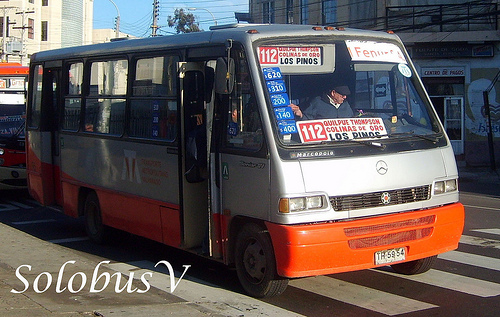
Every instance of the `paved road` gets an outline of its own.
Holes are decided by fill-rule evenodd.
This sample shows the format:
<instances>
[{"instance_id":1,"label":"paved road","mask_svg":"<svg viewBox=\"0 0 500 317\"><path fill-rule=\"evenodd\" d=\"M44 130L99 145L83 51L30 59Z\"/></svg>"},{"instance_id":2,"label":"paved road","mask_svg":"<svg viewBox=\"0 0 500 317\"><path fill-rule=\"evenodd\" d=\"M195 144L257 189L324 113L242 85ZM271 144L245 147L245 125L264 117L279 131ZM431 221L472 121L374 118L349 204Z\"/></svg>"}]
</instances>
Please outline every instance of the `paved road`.
<instances>
[{"instance_id":1,"label":"paved road","mask_svg":"<svg viewBox=\"0 0 500 317\"><path fill-rule=\"evenodd\" d=\"M258 300L243 295L234 272L220 265L150 241L125 234L117 234L115 243L107 246L94 245L87 240L81 222L40 206L23 194L0 198L0 316L7 316L89 316L93 315L118 316L275 316L497 316L500 306L500 197L463 193L460 198L466 207L466 225L458 250L440 255L434 269L420 276L405 276L394 274L388 267L377 269L293 280L283 295L272 299ZM171 285L169 269L175 270L176 281ZM123 272L120 285L116 286L116 272ZM58 289L58 277L64 262L65 266ZM9 291L22 292L28 283L28 289L18 295ZM48 284L48 279L52 279L47 291L41 292ZM90 288L94 278L95 284L93 293ZM106 286L106 272L111 278ZM185 269L187 273L180 278Z\"/></svg>"}]
</instances>

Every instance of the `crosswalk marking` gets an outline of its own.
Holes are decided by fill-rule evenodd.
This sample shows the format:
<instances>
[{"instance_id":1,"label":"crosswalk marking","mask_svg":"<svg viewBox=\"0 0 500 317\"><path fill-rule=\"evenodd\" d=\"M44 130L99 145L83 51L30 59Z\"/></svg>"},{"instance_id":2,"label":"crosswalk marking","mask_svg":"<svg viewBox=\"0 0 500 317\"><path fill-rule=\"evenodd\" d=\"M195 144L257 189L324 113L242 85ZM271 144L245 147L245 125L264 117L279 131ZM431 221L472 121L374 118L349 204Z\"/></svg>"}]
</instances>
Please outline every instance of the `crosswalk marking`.
<instances>
[{"instance_id":1,"label":"crosswalk marking","mask_svg":"<svg viewBox=\"0 0 500 317\"><path fill-rule=\"evenodd\" d=\"M496 240L477 237L472 236L462 235L461 240L460 238L460 243L469 245L473 245L475 246L493 248L500 249L500 241Z\"/></svg>"},{"instance_id":2,"label":"crosswalk marking","mask_svg":"<svg viewBox=\"0 0 500 317\"><path fill-rule=\"evenodd\" d=\"M471 231L483 233L498 235L500 236L500 229L498 228L491 228L489 229L475 229L471 230Z\"/></svg>"},{"instance_id":3,"label":"crosswalk marking","mask_svg":"<svg viewBox=\"0 0 500 317\"><path fill-rule=\"evenodd\" d=\"M76 237L74 238L56 239L52 240L48 240L48 242L56 244L60 244L67 243L85 241L90 239L87 237Z\"/></svg>"},{"instance_id":4,"label":"crosswalk marking","mask_svg":"<svg viewBox=\"0 0 500 317\"><path fill-rule=\"evenodd\" d=\"M498 208L482 206L468 205L464 204L465 207L469 207L473 208L489 210L496 211L500 211L500 209Z\"/></svg>"},{"instance_id":5,"label":"crosswalk marking","mask_svg":"<svg viewBox=\"0 0 500 317\"><path fill-rule=\"evenodd\" d=\"M20 208L27 209L31 209L35 207L31 206L15 201L7 200L8 203L12 205L16 206Z\"/></svg>"},{"instance_id":6,"label":"crosswalk marking","mask_svg":"<svg viewBox=\"0 0 500 317\"><path fill-rule=\"evenodd\" d=\"M56 220L54 219L40 219L40 220L22 221L11 222L13 223L11 224L18 225L27 225L36 224L47 223L56 222Z\"/></svg>"},{"instance_id":7,"label":"crosswalk marking","mask_svg":"<svg viewBox=\"0 0 500 317\"><path fill-rule=\"evenodd\" d=\"M449 251L451 252L444 253L439 255L437 258L451 261L483 268L498 271L500 271L500 259L493 258L484 256L478 255L457 251Z\"/></svg>"},{"instance_id":8,"label":"crosswalk marking","mask_svg":"<svg viewBox=\"0 0 500 317\"><path fill-rule=\"evenodd\" d=\"M394 272L378 269L371 269L375 271L405 279L422 283L456 291L476 296L485 297L492 297L500 295L500 284L455 274L432 269L423 274L415 275L402 275Z\"/></svg>"},{"instance_id":9,"label":"crosswalk marking","mask_svg":"<svg viewBox=\"0 0 500 317\"><path fill-rule=\"evenodd\" d=\"M18 210L20 208L11 204L6 204L0 203L0 212L10 211L14 210Z\"/></svg>"},{"instance_id":10,"label":"crosswalk marking","mask_svg":"<svg viewBox=\"0 0 500 317\"><path fill-rule=\"evenodd\" d=\"M373 289L363 286L323 276L316 276L316 277L294 280L289 285L336 300L391 316L429 309L434 308L438 306L385 292Z\"/></svg>"}]
</instances>

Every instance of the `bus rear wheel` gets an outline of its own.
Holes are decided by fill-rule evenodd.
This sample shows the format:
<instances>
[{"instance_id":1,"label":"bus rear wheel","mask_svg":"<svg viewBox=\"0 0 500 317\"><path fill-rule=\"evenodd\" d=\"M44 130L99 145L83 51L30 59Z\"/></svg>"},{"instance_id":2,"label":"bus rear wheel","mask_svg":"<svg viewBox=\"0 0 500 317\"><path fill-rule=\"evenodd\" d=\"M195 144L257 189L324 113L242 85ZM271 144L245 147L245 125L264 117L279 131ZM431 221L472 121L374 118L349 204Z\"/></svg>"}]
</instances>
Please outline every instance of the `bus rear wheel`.
<instances>
[{"instance_id":1,"label":"bus rear wheel","mask_svg":"<svg viewBox=\"0 0 500 317\"><path fill-rule=\"evenodd\" d=\"M410 275L420 274L426 272L431 269L438 255L417 260L396 264L391 265L394 271L401 274Z\"/></svg>"},{"instance_id":2,"label":"bus rear wheel","mask_svg":"<svg viewBox=\"0 0 500 317\"><path fill-rule=\"evenodd\" d=\"M84 210L85 226L86 232L89 238L94 242L98 244L102 244L107 241L108 233L108 228L103 224L102 220L102 216L100 207L99 200L95 192L90 192L87 196L84 205Z\"/></svg>"},{"instance_id":3,"label":"bus rear wheel","mask_svg":"<svg viewBox=\"0 0 500 317\"><path fill-rule=\"evenodd\" d=\"M284 292L288 284L288 279L279 277L276 272L276 262L270 237L266 230L253 223L245 224L236 239L236 245L235 264L238 277L241 284L244 289L249 295L259 298L276 296Z\"/></svg>"}]
</instances>

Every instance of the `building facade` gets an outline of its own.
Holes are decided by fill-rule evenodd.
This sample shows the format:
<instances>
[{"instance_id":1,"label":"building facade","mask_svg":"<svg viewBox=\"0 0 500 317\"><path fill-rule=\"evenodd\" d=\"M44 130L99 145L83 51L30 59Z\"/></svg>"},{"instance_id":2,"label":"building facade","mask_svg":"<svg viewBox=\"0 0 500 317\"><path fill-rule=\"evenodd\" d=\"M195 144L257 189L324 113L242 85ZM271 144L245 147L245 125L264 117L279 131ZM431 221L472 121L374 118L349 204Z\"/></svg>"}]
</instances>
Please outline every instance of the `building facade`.
<instances>
[{"instance_id":1,"label":"building facade","mask_svg":"<svg viewBox=\"0 0 500 317\"><path fill-rule=\"evenodd\" d=\"M490 165L494 159L498 167L500 163L500 81L498 77L500 73L500 23L499 18L500 0L368 0L360 1L338 0L250 0L250 20L255 23L284 23L322 25L380 30L391 30L400 36L412 58L451 140L457 159L471 166ZM490 116L487 115L484 98L485 90L489 100ZM491 130L488 128L491 119Z\"/></svg>"},{"instance_id":2,"label":"building facade","mask_svg":"<svg viewBox=\"0 0 500 317\"><path fill-rule=\"evenodd\" d=\"M28 64L30 55L39 51L92 43L93 5L93 0L0 0L0 28L2 44L2 60L8 62L20 62L24 64Z\"/></svg>"}]
</instances>

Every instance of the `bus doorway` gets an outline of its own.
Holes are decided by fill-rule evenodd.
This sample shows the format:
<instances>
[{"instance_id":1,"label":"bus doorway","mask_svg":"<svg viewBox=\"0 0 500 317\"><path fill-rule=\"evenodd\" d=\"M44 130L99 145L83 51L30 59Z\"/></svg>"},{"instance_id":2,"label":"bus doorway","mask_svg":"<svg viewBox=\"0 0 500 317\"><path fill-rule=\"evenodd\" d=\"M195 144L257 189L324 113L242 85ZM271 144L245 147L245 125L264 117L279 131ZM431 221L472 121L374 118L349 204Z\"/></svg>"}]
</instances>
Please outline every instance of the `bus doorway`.
<instances>
[{"instance_id":1,"label":"bus doorway","mask_svg":"<svg viewBox=\"0 0 500 317\"><path fill-rule=\"evenodd\" d=\"M207 152L207 120L205 94L205 84L204 63L182 63L179 71L180 85L180 103L181 122L180 163L181 167L180 184L181 188L180 192L181 210L181 223L183 227L183 246L189 249L202 247L208 234L208 227L209 217L208 208L209 202Z\"/></svg>"},{"instance_id":2,"label":"bus doorway","mask_svg":"<svg viewBox=\"0 0 500 317\"><path fill-rule=\"evenodd\" d=\"M42 90L32 95L36 110L42 112L49 114L42 120L31 120L27 128L29 143L29 150L34 151L41 151L39 161L27 161L30 167L29 171L30 193L45 205L62 205L61 185L60 176L61 163L60 158L60 146L65 142L59 139L58 111L56 106L60 104L59 96L61 69L60 67L47 67L37 66L34 76L36 77L35 82ZM33 112L27 116L33 116L38 113ZM34 133L31 131L36 131L41 133Z\"/></svg>"}]
</instances>

